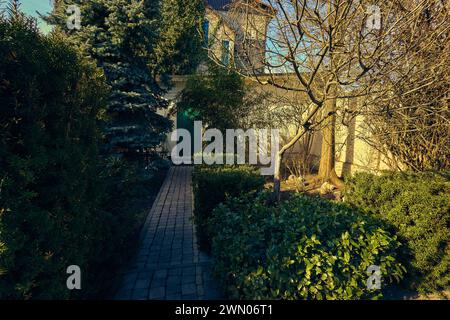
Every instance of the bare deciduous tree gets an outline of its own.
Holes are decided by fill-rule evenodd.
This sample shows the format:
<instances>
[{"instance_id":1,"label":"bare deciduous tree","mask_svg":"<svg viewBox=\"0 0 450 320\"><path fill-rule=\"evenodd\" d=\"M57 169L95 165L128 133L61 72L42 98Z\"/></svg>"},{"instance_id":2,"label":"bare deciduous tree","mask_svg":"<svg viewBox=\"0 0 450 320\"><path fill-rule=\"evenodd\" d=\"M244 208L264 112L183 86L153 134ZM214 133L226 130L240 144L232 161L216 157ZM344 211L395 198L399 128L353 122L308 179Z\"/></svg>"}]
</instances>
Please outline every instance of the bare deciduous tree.
<instances>
[{"instance_id":1,"label":"bare deciduous tree","mask_svg":"<svg viewBox=\"0 0 450 320\"><path fill-rule=\"evenodd\" d=\"M450 167L450 121L449 98L449 44L448 40L450 31L449 18L449 11L445 9L445 1L430 1L428 6L424 7L418 18L403 34L405 39L397 46L397 50L403 52L403 62L383 79L383 84L387 89L382 96L376 96L366 114L366 128L361 137L388 157L392 158L398 169L407 169L419 171L430 169L438 170Z\"/></svg>"},{"instance_id":2,"label":"bare deciduous tree","mask_svg":"<svg viewBox=\"0 0 450 320\"><path fill-rule=\"evenodd\" d=\"M277 155L277 163L274 177L275 193L279 195L280 183L280 164L285 152L307 133L313 130L321 130L323 138L319 175L324 181L328 180L337 185L342 184L335 170L335 132L337 114L353 117L368 110L368 103L374 95L382 96L387 89L384 84L387 75L404 63L405 56L403 50L398 50L398 46L417 41L416 39L406 39L404 35L420 18L423 12L437 0L410 1L404 6L403 1L381 0L376 1L334 0L238 0L231 6L226 21L246 21L244 27L237 29L236 40L240 45L235 51L236 68L244 75L264 86L270 86L282 90L303 93L308 99L307 110L297 126L298 130L287 143L283 145ZM267 33L256 16L266 17L270 16L271 21ZM266 43L266 54L255 59L262 38ZM357 108L349 109L346 103L351 99L358 99L359 103Z\"/></svg>"}]
</instances>

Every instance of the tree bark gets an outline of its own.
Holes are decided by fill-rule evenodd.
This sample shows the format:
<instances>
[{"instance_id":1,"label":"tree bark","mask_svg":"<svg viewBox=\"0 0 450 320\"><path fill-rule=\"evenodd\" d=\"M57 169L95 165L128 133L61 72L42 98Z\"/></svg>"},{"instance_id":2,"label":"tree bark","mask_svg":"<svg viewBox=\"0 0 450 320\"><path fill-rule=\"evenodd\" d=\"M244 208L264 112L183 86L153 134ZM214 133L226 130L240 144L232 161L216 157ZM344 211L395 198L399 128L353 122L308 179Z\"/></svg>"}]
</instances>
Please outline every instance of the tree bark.
<instances>
[{"instance_id":1,"label":"tree bark","mask_svg":"<svg viewBox=\"0 0 450 320\"><path fill-rule=\"evenodd\" d=\"M335 98L336 94L336 88L335 85L331 92L332 98L326 101L324 111L324 118L326 118L322 132L322 144L320 164L318 176L323 181L331 182L333 184L339 187L343 186L342 180L337 176L335 168L335 158L336 144L335 140L336 130L336 115L337 99Z\"/></svg>"},{"instance_id":2,"label":"tree bark","mask_svg":"<svg viewBox=\"0 0 450 320\"><path fill-rule=\"evenodd\" d=\"M274 183L273 198L275 201L279 201L281 196L281 165L284 154L288 150L308 132L305 125L311 121L319 111L322 107L322 103L318 103L311 111L303 122L301 126L299 126L297 133L289 142L280 149L276 156L276 160L274 174Z\"/></svg>"},{"instance_id":3,"label":"tree bark","mask_svg":"<svg viewBox=\"0 0 450 320\"><path fill-rule=\"evenodd\" d=\"M276 156L274 174L274 186L273 199L275 202L279 202L281 197L281 164L283 156L283 153L278 152Z\"/></svg>"}]
</instances>

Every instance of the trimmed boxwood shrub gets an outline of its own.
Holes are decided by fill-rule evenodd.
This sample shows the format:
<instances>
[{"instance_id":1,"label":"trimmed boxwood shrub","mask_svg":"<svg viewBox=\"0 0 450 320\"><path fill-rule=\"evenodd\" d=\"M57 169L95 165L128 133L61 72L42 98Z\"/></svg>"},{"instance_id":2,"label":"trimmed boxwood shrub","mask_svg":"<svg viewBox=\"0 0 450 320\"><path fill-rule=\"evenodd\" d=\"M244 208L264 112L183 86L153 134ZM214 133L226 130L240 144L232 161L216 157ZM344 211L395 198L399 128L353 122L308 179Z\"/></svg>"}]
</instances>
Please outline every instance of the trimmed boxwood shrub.
<instances>
[{"instance_id":1,"label":"trimmed boxwood shrub","mask_svg":"<svg viewBox=\"0 0 450 320\"><path fill-rule=\"evenodd\" d=\"M267 205L270 195L263 193L256 197L249 195L243 197L230 199L215 209L209 224L209 229L212 236L212 252L215 263L215 273L222 283L225 290L231 298L246 299L342 299L375 298L381 296L380 291L367 289L367 283L369 279L368 268L372 265L380 266L383 286L395 280L400 281L405 271L398 260L396 251L400 245L395 236L386 231L384 225L373 218L343 204L337 204L326 200L297 195L276 206Z\"/></svg>"},{"instance_id":2,"label":"trimmed boxwood shrub","mask_svg":"<svg viewBox=\"0 0 450 320\"><path fill-rule=\"evenodd\" d=\"M262 190L265 182L265 179L255 167L243 165L235 166L220 165L210 166L196 166L193 172L194 208L194 217L197 229L197 234L199 239L199 243L202 250L209 251L211 240L207 230L207 222L214 208L221 203L225 201L227 197L235 197L253 191Z\"/></svg>"},{"instance_id":3,"label":"trimmed boxwood shrub","mask_svg":"<svg viewBox=\"0 0 450 320\"><path fill-rule=\"evenodd\" d=\"M349 180L345 197L345 201L370 213L392 225L400 240L409 250L409 254L404 256L403 260L408 264L409 275L407 279L410 287L425 292L449 289L450 277L449 269L450 263L450 233L449 229L450 215L450 186L449 173L434 173L430 172L414 173L385 173L380 176L366 173L359 173Z\"/></svg>"}]
</instances>

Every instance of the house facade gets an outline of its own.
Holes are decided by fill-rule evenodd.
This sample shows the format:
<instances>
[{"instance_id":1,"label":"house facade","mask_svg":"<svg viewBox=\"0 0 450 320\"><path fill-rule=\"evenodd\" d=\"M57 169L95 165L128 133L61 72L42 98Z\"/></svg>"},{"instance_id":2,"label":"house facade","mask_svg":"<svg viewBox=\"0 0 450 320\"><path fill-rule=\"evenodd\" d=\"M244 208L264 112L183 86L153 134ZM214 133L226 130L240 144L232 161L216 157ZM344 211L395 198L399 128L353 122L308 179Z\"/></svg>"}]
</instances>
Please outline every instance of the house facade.
<instances>
[{"instance_id":1,"label":"house facade","mask_svg":"<svg viewBox=\"0 0 450 320\"><path fill-rule=\"evenodd\" d=\"M250 74L255 71L260 74L265 73L261 62L266 52L266 35L272 12L270 8L258 0L205 0L205 19L202 26L203 42L203 49L207 50L209 58L225 67L232 66ZM165 116L170 117L176 127L193 131L193 125L188 117L181 112L176 111L176 101L179 95L185 87L188 76L173 75L172 80L172 86L165 96L172 103L170 108L161 113ZM166 153L174 147L175 143L168 139L165 145ZM205 71L206 65L199 65L199 71ZM251 50L251 54L243 54Z\"/></svg>"},{"instance_id":2,"label":"house facade","mask_svg":"<svg viewBox=\"0 0 450 320\"><path fill-rule=\"evenodd\" d=\"M232 64L244 72L251 73L253 72L264 73L264 68L261 62L264 59L266 51L266 37L269 24L272 18L273 9L258 0L206 0L206 12L203 30L205 46L208 50L210 57L226 66Z\"/></svg>"},{"instance_id":3,"label":"house facade","mask_svg":"<svg viewBox=\"0 0 450 320\"><path fill-rule=\"evenodd\" d=\"M205 19L203 25L204 49L208 50L209 57L226 67L232 65L248 75L247 81L253 84L256 90L270 90L274 96L286 97L287 92L282 89L262 87L251 80L251 75L257 72L259 77L264 77L264 69L261 62L266 57L266 36L271 19L272 9L264 5L258 0L207 0ZM353 173L357 171L378 171L392 169L386 158L378 151L373 148L363 139L364 133L364 118L360 116L341 126L337 126L336 141L337 145L336 166L337 173L341 175ZM176 111L176 102L177 98L185 86L188 76L172 76L173 86L166 96L167 100L172 101L171 106L164 114L173 120L176 128L182 128L192 131L193 127L192 121L187 118L184 114ZM320 131L313 134L310 150L313 157L320 159L322 137ZM295 135L296 122L284 124L281 135L290 136ZM303 146L298 142L285 157L295 157L302 152ZM165 147L168 154L176 144L168 138ZM273 109L285 107L280 99L279 105L274 105ZM255 11L254 2L260 4ZM285 74L279 76L289 78L290 75ZM249 1L253 2L252 6L246 5ZM252 54L243 54L248 51ZM346 100L339 103L348 103Z\"/></svg>"}]
</instances>

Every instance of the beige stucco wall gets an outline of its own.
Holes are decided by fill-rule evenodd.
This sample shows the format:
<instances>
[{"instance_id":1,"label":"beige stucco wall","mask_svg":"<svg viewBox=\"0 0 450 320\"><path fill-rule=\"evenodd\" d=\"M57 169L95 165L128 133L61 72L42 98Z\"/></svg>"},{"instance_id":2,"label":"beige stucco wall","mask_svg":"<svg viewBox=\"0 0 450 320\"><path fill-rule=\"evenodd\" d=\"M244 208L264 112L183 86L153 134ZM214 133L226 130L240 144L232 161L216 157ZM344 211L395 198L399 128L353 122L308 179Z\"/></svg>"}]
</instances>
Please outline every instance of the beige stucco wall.
<instances>
[{"instance_id":1,"label":"beige stucco wall","mask_svg":"<svg viewBox=\"0 0 450 320\"><path fill-rule=\"evenodd\" d=\"M339 126L336 135L337 146L336 167L337 173L341 175L348 174L353 174L359 171L370 171L376 173L385 170L393 170L388 164L387 158L380 152L368 144L362 137L367 136L367 133L364 128L365 116L359 115L347 126Z\"/></svg>"},{"instance_id":2,"label":"beige stucco wall","mask_svg":"<svg viewBox=\"0 0 450 320\"><path fill-rule=\"evenodd\" d=\"M244 12L244 13L236 15L237 19L236 20L239 24L243 33L245 34L245 38L252 39L250 40L264 41L266 40L267 28L269 22L271 18L266 15L257 14L249 12Z\"/></svg>"},{"instance_id":3,"label":"beige stucco wall","mask_svg":"<svg viewBox=\"0 0 450 320\"><path fill-rule=\"evenodd\" d=\"M266 50L266 41L268 25L271 18L266 14L248 12L244 10L233 13L229 13L238 26L239 32L237 36L236 53L237 66L245 73L251 73L254 71L261 73L264 71L264 66L263 62L265 58Z\"/></svg>"},{"instance_id":4,"label":"beige stucco wall","mask_svg":"<svg viewBox=\"0 0 450 320\"><path fill-rule=\"evenodd\" d=\"M234 60L241 70L251 72L251 69L255 69L261 72L265 69L262 61L265 57L265 47L267 30L270 17L261 13L242 11L215 11L207 6L205 19L209 22L209 33L208 37L209 43L209 56L216 61L221 62L223 50L222 41L226 40L230 41L229 56L230 54L230 61Z\"/></svg>"},{"instance_id":5,"label":"beige stucco wall","mask_svg":"<svg viewBox=\"0 0 450 320\"><path fill-rule=\"evenodd\" d=\"M364 116L358 116L347 125L338 124L336 134L337 151L336 158L336 168L338 175L349 174L353 174L359 171L368 171L377 172L392 169L387 164L385 157L362 139L360 137L364 135ZM175 103L179 95L184 88L187 80L187 76L175 76L172 78L173 86L164 97L171 102L171 107L167 110L161 110L160 114L167 116L174 121L174 130L176 127L176 116ZM319 158L321 151L321 133L317 131L314 135L311 153ZM279 127L282 135L288 135L293 136L295 133L295 122L291 122ZM287 96L286 92L272 87L269 87L273 95L279 94L285 99L293 99L295 94L289 93L293 96ZM166 152L170 152L175 145L168 137L165 147ZM286 103L281 98L279 105L273 105L272 110L278 110L284 107ZM289 151L294 153L299 152L299 146L297 145ZM263 90L267 90L266 86Z\"/></svg>"},{"instance_id":6,"label":"beige stucco wall","mask_svg":"<svg viewBox=\"0 0 450 320\"><path fill-rule=\"evenodd\" d=\"M206 18L209 22L209 33L208 37L209 43L209 53L210 57L218 61L221 61L223 50L222 41L225 40L230 41L230 49L229 47L230 61L233 59L234 50L234 46L236 37L235 33L227 23L223 23L226 21L226 17L223 13L212 10L208 7L206 10Z\"/></svg>"}]
</instances>

